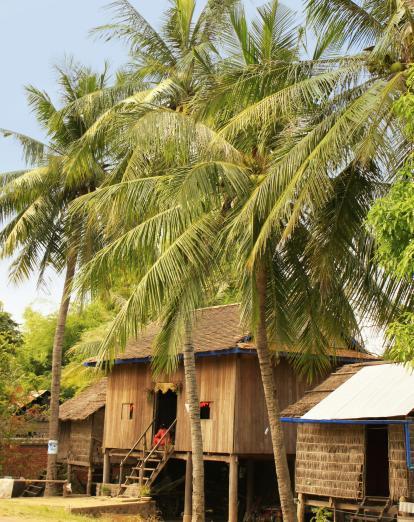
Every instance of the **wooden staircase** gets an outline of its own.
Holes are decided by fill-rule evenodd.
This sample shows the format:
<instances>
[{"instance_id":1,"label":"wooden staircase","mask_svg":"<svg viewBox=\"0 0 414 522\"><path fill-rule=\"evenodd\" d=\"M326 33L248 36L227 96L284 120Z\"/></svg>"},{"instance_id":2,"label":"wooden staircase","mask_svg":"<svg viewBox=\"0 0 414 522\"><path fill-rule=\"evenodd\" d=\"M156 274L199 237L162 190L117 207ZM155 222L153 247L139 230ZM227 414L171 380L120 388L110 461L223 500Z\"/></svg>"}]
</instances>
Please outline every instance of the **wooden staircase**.
<instances>
[{"instance_id":1,"label":"wooden staircase","mask_svg":"<svg viewBox=\"0 0 414 522\"><path fill-rule=\"evenodd\" d=\"M357 511L350 517L350 522L380 522L384 518L388 511L391 506L391 501L389 497L374 497L366 496L358 507Z\"/></svg>"},{"instance_id":2,"label":"wooden staircase","mask_svg":"<svg viewBox=\"0 0 414 522\"><path fill-rule=\"evenodd\" d=\"M20 496L23 497L38 497L43 495L45 485L37 485L32 483L28 483Z\"/></svg>"},{"instance_id":3,"label":"wooden staircase","mask_svg":"<svg viewBox=\"0 0 414 522\"><path fill-rule=\"evenodd\" d=\"M148 449L147 436L151 431L154 421L147 428L121 462L120 469L120 487L118 496L133 497L138 497L143 496L143 489L148 492L158 475L164 468L174 452L174 446L171 444L165 444L166 440L170 439L172 431L176 423L175 419L163 436L153 448ZM132 468L130 474L123 478L123 469L126 462L130 457L136 459L136 463ZM141 452L139 449L140 443L142 446Z\"/></svg>"}]
</instances>

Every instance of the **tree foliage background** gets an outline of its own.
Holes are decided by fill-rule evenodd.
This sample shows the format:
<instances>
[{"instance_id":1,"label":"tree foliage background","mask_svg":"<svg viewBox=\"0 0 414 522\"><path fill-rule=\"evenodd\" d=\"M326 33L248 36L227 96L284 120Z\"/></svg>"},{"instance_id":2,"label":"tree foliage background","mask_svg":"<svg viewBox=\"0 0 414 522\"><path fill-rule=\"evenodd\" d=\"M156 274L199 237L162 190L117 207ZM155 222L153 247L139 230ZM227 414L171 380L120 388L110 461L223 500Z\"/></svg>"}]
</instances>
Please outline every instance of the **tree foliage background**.
<instances>
[{"instance_id":1,"label":"tree foliage background","mask_svg":"<svg viewBox=\"0 0 414 522\"><path fill-rule=\"evenodd\" d=\"M385 197L377 201L369 213L368 221L374 232L377 244L377 257L384 268L390 275L412 281L414 276L414 154L411 153L399 172L398 176ZM387 351L387 355L396 361L414 363L414 313L410 311L403 311L399 320L391 323L387 330L390 346ZM395 103L395 110L405 125L405 132L414 145L414 68L412 68L407 82L408 92Z\"/></svg>"}]
</instances>

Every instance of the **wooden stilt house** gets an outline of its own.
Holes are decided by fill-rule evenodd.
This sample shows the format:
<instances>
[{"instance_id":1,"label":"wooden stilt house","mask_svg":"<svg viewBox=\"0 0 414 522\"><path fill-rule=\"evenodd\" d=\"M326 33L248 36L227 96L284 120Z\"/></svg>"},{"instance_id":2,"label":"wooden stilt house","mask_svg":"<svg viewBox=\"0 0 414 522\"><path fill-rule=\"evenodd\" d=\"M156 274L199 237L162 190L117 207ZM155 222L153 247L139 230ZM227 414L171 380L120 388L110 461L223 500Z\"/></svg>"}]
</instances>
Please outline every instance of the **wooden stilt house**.
<instances>
[{"instance_id":1,"label":"wooden stilt house","mask_svg":"<svg viewBox=\"0 0 414 522\"><path fill-rule=\"evenodd\" d=\"M76 473L80 481L86 483L86 491L90 494L94 471L102 473L103 459L102 451L106 397L107 379L103 378L98 382L90 386L74 397L61 405L59 411L60 427L58 451L58 462L67 465L67 472L69 483Z\"/></svg>"},{"instance_id":2,"label":"wooden stilt house","mask_svg":"<svg viewBox=\"0 0 414 522\"><path fill-rule=\"evenodd\" d=\"M238 304L208 308L197 311L193 339L196 356L204 453L206 465L207 506L212 496L217 504L214 488L221 480L221 506L229 504L228 520L236 521L238 508L243 511L253 511L256 505L270 503L275 497L277 489L273 464L271 440L256 350L248 334L241 329ZM158 325L150 325L137 341L129 343L125 352L118 355L108 379L103 447L105 452L103 483L120 482L123 494L138 494L140 486L151 487L166 467L187 463L187 473L183 468L181 472L186 476L183 508L186 520L191 520L191 443L189 418L187 414L184 375L181 362L175 374L154 379L150 366L153 341L159 330ZM277 352L274 359L274 374L279 386L281 408L285 407L302 397L308 387L305 381L296 375L288 360L286 352ZM289 425L285 427L287 454L293 471L296 440L296 426ZM345 350L337 352L337 364L373 357L356 351ZM154 447L154 436L162 425L166 427L169 444ZM94 365L96 361L91 360L84 364Z\"/></svg>"},{"instance_id":3,"label":"wooden stilt house","mask_svg":"<svg viewBox=\"0 0 414 522\"><path fill-rule=\"evenodd\" d=\"M285 423L298 426L296 458L296 478L295 485L299 500L298 507L299 520L303 520L306 506L323 506L339 512L348 511L353 514L352 520L379 520L389 518L396 514L399 500L403 497L407 501L414 502L414 466L412 456L414 397L414 374L403 366L384 362L368 362L344 366L294 404L285 409L282 414ZM414 503L411 508L414 513Z\"/></svg>"}]
</instances>

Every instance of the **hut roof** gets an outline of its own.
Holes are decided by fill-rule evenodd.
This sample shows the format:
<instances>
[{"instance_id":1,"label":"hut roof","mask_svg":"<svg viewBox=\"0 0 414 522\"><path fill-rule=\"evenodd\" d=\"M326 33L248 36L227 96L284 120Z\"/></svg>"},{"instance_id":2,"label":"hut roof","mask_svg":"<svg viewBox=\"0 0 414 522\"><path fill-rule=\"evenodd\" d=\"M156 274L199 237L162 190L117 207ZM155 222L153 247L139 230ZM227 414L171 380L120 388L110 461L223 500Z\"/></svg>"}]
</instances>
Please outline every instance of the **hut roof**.
<instances>
[{"instance_id":1,"label":"hut roof","mask_svg":"<svg viewBox=\"0 0 414 522\"><path fill-rule=\"evenodd\" d=\"M85 419L100 409L105 406L107 382L107 378L104 378L85 389L73 398L66 401L59 407L59 419L62 421L77 421Z\"/></svg>"},{"instance_id":2,"label":"hut roof","mask_svg":"<svg viewBox=\"0 0 414 522\"><path fill-rule=\"evenodd\" d=\"M238 304L216 306L196 310L195 325L193 332L193 343L195 351L198 356L207 355L221 355L225 353L255 353L255 346L248 331L241 326L240 319L240 308ZM146 362L151 358L153 341L160 330L159 324L151 323L137 339L129 342L124 352L117 354L115 362L119 364L123 362ZM347 361L376 359L376 356L370 354L365 351L347 349L332 350L332 354ZM282 355L295 350L290 349L272 347ZM87 360L86 365L94 365L97 360L94 358Z\"/></svg>"},{"instance_id":3,"label":"hut roof","mask_svg":"<svg viewBox=\"0 0 414 522\"><path fill-rule=\"evenodd\" d=\"M369 366L380 365L387 364L383 361L365 361L357 363L345 365L340 368L329 376L326 380L308 392L298 401L290 405L285 409L283 410L281 415L284 417L298 418L302 417L323 400L342 385L363 368Z\"/></svg>"},{"instance_id":4,"label":"hut roof","mask_svg":"<svg viewBox=\"0 0 414 522\"><path fill-rule=\"evenodd\" d=\"M363 367L344 383L303 416L303 419L324 420L371 419L392 418L408 415L414 408L414 375L411 368L407 368L401 364L388 363L381 365Z\"/></svg>"}]
</instances>

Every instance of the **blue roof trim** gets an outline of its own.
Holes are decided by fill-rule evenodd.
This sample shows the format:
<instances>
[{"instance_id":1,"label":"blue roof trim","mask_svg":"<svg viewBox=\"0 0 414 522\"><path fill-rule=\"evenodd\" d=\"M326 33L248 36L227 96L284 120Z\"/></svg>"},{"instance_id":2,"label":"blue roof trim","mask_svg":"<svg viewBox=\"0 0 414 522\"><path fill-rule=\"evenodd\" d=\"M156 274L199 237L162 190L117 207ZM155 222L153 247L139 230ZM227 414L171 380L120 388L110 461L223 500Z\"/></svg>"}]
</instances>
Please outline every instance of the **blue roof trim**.
<instances>
[{"instance_id":1,"label":"blue roof trim","mask_svg":"<svg viewBox=\"0 0 414 522\"><path fill-rule=\"evenodd\" d=\"M217 357L221 356L242 354L247 355L256 355L257 353L255 349L244 349L236 347L226 349L205 351L206 352L196 352L195 356L198 358L201 357ZM114 363L115 365L128 364L143 364L151 362L151 357L132 358L125 359L119 358L115 359ZM364 359L349 357L334 356L338 361L349 362L359 362ZM93 362L84 362L83 365L87 367L95 367L97 363ZM282 351L277 354L284 356L291 355L291 352L282 352ZM182 360L182 354L179 354L178 358Z\"/></svg>"},{"instance_id":2,"label":"blue roof trim","mask_svg":"<svg viewBox=\"0 0 414 522\"><path fill-rule=\"evenodd\" d=\"M246 354L250 354L252 355L256 354L256 350L252 349L241 349L237 347L223 350L215 350L203 352L198 352L194 355L198 358L201 357L213 357L229 355ZM151 361L151 357L143 357L141 358L115 359L114 363L115 365L128 364L137 364L148 363ZM92 367L96 366L96 362L86 362L82 365ZM177 359L182 360L183 356L179 354Z\"/></svg>"},{"instance_id":3,"label":"blue roof trim","mask_svg":"<svg viewBox=\"0 0 414 522\"><path fill-rule=\"evenodd\" d=\"M368 425L372 425L385 424L383 425L393 424L406 425L411 424L414 422L413 420L399 419L353 419L322 420L306 419L294 417L281 417L280 419L282 422L300 424L349 424Z\"/></svg>"}]
</instances>

